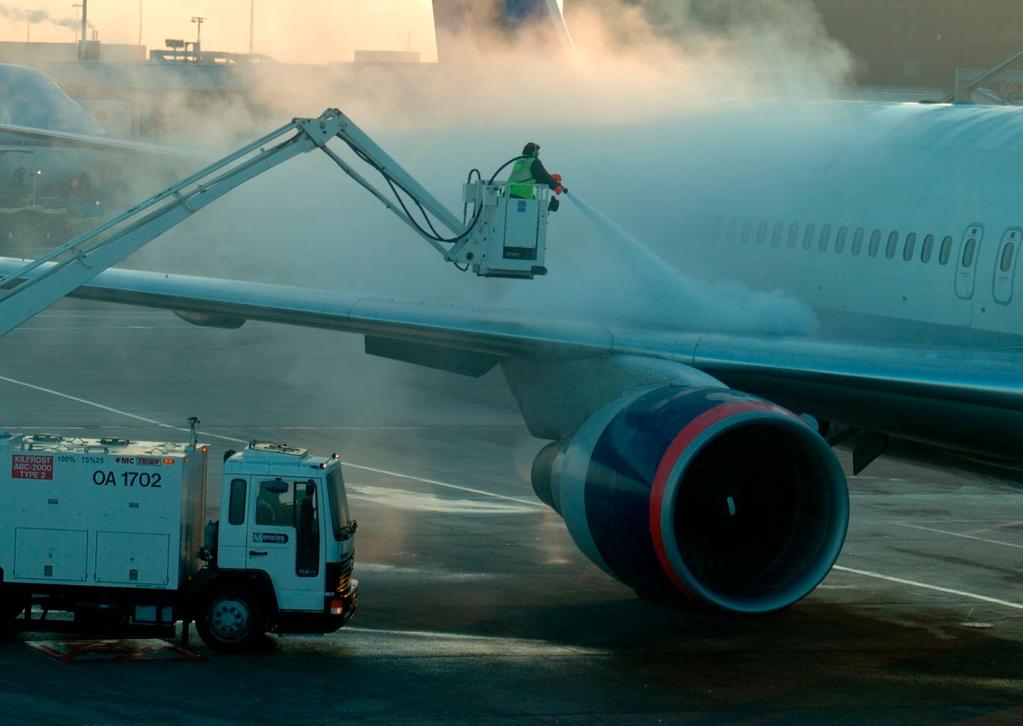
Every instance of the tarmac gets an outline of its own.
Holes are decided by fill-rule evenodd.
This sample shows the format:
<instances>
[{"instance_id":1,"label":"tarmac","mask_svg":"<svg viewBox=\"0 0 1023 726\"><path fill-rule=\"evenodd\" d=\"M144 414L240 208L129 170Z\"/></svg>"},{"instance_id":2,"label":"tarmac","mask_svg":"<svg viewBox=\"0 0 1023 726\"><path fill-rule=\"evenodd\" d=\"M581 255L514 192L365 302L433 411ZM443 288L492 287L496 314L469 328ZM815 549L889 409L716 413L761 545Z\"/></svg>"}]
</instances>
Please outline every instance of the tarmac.
<instances>
[{"instance_id":1,"label":"tarmac","mask_svg":"<svg viewBox=\"0 0 1023 726\"><path fill-rule=\"evenodd\" d=\"M280 440L321 453L340 451L358 528L356 574L361 584L359 610L350 627L324 637L271 637L258 653L228 656L209 651L194 635L190 646L202 660L152 663L58 663L25 643L59 636L26 632L0 638L0 723L319 723L323 722L551 724L596 723L1020 723L1023 717L1023 492L1012 486L881 460L850 480L852 515L848 540L838 565L816 592L784 612L756 618L731 617L645 601L592 566L576 549L558 516L534 499L528 481L529 464L544 442L528 436L500 374L468 379L364 356L359 336L252 324L235 331L195 328L167 313L64 302L0 340L0 424L11 430L183 440L186 416L197 415L211 450L209 514L216 516L220 453L250 439Z\"/></svg>"}]
</instances>

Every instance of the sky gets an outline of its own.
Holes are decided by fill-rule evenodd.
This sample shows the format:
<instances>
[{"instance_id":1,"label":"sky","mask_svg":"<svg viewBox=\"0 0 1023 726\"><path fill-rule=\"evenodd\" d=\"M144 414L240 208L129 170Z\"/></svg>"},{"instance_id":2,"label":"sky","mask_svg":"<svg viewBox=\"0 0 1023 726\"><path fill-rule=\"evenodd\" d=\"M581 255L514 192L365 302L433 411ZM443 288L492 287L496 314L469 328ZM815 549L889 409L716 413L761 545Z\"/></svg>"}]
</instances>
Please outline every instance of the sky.
<instances>
[{"instance_id":1,"label":"sky","mask_svg":"<svg viewBox=\"0 0 1023 726\"><path fill-rule=\"evenodd\" d=\"M431 0L255 0L255 27L254 50L287 62L325 63L352 60L354 50L418 50L424 62L437 59ZM207 50L248 52L250 0L88 0L89 19L104 43L138 43L141 8L142 44L151 49L164 47L164 38L196 39L196 25L190 22L193 15L207 18L202 26L202 47ZM63 21L74 20L78 11L72 4L82 0L36 0L32 2L0 0L0 41L24 41L28 32L32 41L65 42L77 39L74 32ZM30 24L15 19L33 11L44 11L62 25L46 21Z\"/></svg>"}]
</instances>

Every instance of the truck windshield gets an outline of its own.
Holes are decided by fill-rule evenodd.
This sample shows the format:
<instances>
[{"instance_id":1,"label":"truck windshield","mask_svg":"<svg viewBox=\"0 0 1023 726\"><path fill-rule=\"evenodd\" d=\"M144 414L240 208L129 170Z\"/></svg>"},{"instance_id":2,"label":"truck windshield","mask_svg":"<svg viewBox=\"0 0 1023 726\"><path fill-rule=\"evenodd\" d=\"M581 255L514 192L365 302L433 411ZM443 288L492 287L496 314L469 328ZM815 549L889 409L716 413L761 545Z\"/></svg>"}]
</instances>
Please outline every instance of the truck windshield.
<instances>
[{"instance_id":1,"label":"truck windshield","mask_svg":"<svg viewBox=\"0 0 1023 726\"><path fill-rule=\"evenodd\" d=\"M332 530L336 539L341 541L351 535L342 532L350 522L350 514L340 465L336 466L327 473L327 491L329 499L331 514Z\"/></svg>"}]
</instances>

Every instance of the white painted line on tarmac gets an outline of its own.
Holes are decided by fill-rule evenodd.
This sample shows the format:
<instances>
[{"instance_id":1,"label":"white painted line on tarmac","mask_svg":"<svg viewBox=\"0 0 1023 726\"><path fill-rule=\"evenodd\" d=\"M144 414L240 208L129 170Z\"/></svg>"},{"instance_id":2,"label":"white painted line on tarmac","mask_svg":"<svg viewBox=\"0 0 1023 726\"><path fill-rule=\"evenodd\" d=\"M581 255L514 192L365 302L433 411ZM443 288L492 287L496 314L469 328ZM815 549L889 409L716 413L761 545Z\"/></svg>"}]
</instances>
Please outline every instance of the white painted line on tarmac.
<instances>
[{"instance_id":1,"label":"white painted line on tarmac","mask_svg":"<svg viewBox=\"0 0 1023 726\"><path fill-rule=\"evenodd\" d=\"M94 335L106 331L141 330L169 330L184 329L194 327L190 324L184 324L180 325L125 325L94 327L90 329L90 334ZM82 326L32 326L30 327L20 327L10 331L8 333L47 331L80 331Z\"/></svg>"},{"instance_id":2,"label":"white painted line on tarmac","mask_svg":"<svg viewBox=\"0 0 1023 726\"><path fill-rule=\"evenodd\" d=\"M479 489L378 468L361 465L342 459L344 466L401 479L419 482L434 486L511 502L545 510L547 506L540 502L503 495ZM9 383L92 407L165 429L189 433L189 428L169 424L150 418L138 415L80 397L15 379L0 375L0 381ZM244 445L250 443L246 440L205 431L198 431L202 436Z\"/></svg>"},{"instance_id":3,"label":"white painted line on tarmac","mask_svg":"<svg viewBox=\"0 0 1023 726\"><path fill-rule=\"evenodd\" d=\"M487 580L496 579L503 576L496 573L488 572L471 572L455 571L434 567L407 567L382 563L360 562L356 565L358 578L362 578L367 575L393 576L405 579L414 578L425 578L431 581L444 580L464 581L473 580Z\"/></svg>"},{"instance_id":4,"label":"white painted line on tarmac","mask_svg":"<svg viewBox=\"0 0 1023 726\"><path fill-rule=\"evenodd\" d=\"M419 638L440 641L451 641L484 644L493 649L492 653L496 655L504 654L496 646L510 647L521 651L523 647L528 652L540 652L552 654L562 653L575 655L584 654L598 655L606 653L607 649L557 643L543 640L500 636L487 636L448 632L375 628L368 628L356 626L346 626L342 631L367 635L388 636L396 636L402 639Z\"/></svg>"},{"instance_id":5,"label":"white painted line on tarmac","mask_svg":"<svg viewBox=\"0 0 1023 726\"><path fill-rule=\"evenodd\" d=\"M971 534L953 532L941 529L933 528L902 522L893 522L895 525L949 536L962 538L992 544L1019 549L1023 549L1023 545L1003 541L984 538L975 536Z\"/></svg>"},{"instance_id":6,"label":"white painted line on tarmac","mask_svg":"<svg viewBox=\"0 0 1023 726\"><path fill-rule=\"evenodd\" d=\"M354 626L346 626L343 631L371 634L388 635L409 636L429 638L436 638L483 641L504 640L517 640L514 639L456 633L410 630L385 629L381 628L369 628Z\"/></svg>"},{"instance_id":7,"label":"white painted line on tarmac","mask_svg":"<svg viewBox=\"0 0 1023 726\"><path fill-rule=\"evenodd\" d=\"M92 407L135 420L171 430L186 432L190 429L171 425L152 419L120 410L109 406L51 389L0 375L0 381L9 383L27 388ZM203 435L234 441L238 440L220 436L203 431Z\"/></svg>"},{"instance_id":8,"label":"white painted line on tarmac","mask_svg":"<svg viewBox=\"0 0 1023 726\"><path fill-rule=\"evenodd\" d=\"M969 592L944 587L886 575L874 572L835 565L833 569L849 573L896 583L971 599L1017 610L1023 610L1023 603L1018 603Z\"/></svg>"},{"instance_id":9,"label":"white painted line on tarmac","mask_svg":"<svg viewBox=\"0 0 1023 726\"><path fill-rule=\"evenodd\" d=\"M477 499L441 497L429 492L410 491L405 489L354 484L349 480L348 489L350 498L368 501L383 506L388 506L411 511L459 514L490 514L494 515L532 513L534 508L523 506L527 503L516 501L512 503L489 501L481 501Z\"/></svg>"},{"instance_id":10,"label":"white painted line on tarmac","mask_svg":"<svg viewBox=\"0 0 1023 726\"><path fill-rule=\"evenodd\" d=\"M355 464L342 458L343 465L358 469L397 478L411 480L435 486L489 497L541 509L546 509L546 505L540 502L497 494L483 490L416 476L405 474L384 469Z\"/></svg>"},{"instance_id":11,"label":"white painted line on tarmac","mask_svg":"<svg viewBox=\"0 0 1023 726\"><path fill-rule=\"evenodd\" d=\"M1023 524L1023 520L1017 520L987 527L966 532L966 534L975 535L985 532L993 531L993 530L1019 526Z\"/></svg>"},{"instance_id":12,"label":"white painted line on tarmac","mask_svg":"<svg viewBox=\"0 0 1023 726\"><path fill-rule=\"evenodd\" d=\"M451 430L462 430L470 428L474 430L507 430L511 429L520 430L519 426L503 425L475 425L460 424L456 425L439 425L435 426L423 425L342 425L320 426L307 425L285 426L246 426L247 430L258 431L262 430L277 431L424 431Z\"/></svg>"}]
</instances>

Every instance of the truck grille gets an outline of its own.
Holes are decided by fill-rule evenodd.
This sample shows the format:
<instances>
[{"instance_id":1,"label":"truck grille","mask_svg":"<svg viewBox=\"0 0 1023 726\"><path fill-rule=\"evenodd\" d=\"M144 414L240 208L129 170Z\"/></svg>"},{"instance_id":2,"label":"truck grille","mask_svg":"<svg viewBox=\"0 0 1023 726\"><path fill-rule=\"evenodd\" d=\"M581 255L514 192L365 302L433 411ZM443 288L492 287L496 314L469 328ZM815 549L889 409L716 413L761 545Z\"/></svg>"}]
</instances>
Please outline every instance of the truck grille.
<instances>
[{"instance_id":1,"label":"truck grille","mask_svg":"<svg viewBox=\"0 0 1023 726\"><path fill-rule=\"evenodd\" d=\"M352 573L354 565L354 558L350 557L338 563L329 563L327 566L327 579L326 583L327 587L332 589L339 594L343 594L347 592L350 586Z\"/></svg>"}]
</instances>

